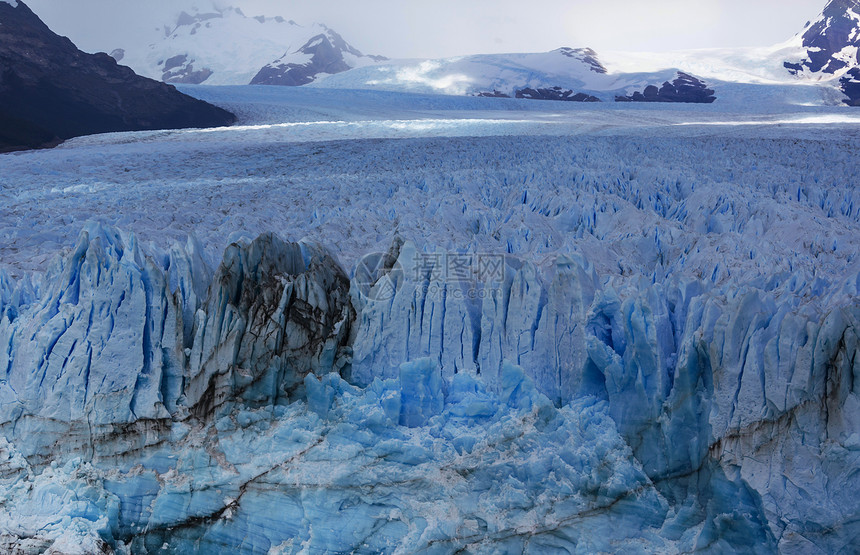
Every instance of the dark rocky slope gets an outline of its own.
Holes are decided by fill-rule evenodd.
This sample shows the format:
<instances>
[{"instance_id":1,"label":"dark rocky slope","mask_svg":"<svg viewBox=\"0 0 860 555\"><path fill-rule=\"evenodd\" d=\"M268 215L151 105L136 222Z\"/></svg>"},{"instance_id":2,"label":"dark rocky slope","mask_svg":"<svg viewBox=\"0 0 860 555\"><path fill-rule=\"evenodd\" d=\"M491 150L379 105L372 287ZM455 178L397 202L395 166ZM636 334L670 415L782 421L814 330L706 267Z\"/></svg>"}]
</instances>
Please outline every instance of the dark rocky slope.
<instances>
[{"instance_id":1,"label":"dark rocky slope","mask_svg":"<svg viewBox=\"0 0 860 555\"><path fill-rule=\"evenodd\" d=\"M783 65L792 75L813 74L827 76L838 76L841 72L845 72L839 82L841 91L848 97L843 102L851 106L860 106L860 0L830 0L818 18L808 24L802 36L802 43L806 51L806 57L798 61L786 61Z\"/></svg>"},{"instance_id":2,"label":"dark rocky slope","mask_svg":"<svg viewBox=\"0 0 860 555\"><path fill-rule=\"evenodd\" d=\"M797 63L785 62L784 66L793 74L804 71L833 74L855 64L860 64L860 58L851 59L843 53L848 46L860 46L860 21L857 16L860 12L860 0L831 0L825 7L821 15L808 25L802 36L803 46L807 51L807 57Z\"/></svg>"},{"instance_id":3,"label":"dark rocky slope","mask_svg":"<svg viewBox=\"0 0 860 555\"><path fill-rule=\"evenodd\" d=\"M0 152L52 146L72 137L105 132L222 126L234 123L236 117L226 111L178 92L174 87L138 76L130 69L119 65L107 54L88 54L78 50L70 40L53 33L22 1L14 5L0 1Z\"/></svg>"},{"instance_id":4,"label":"dark rocky slope","mask_svg":"<svg viewBox=\"0 0 860 555\"><path fill-rule=\"evenodd\" d=\"M713 89L708 88L707 84L699 79L683 72L678 72L676 80L670 82L666 81L659 88L655 85L649 85L641 92L637 91L630 95L616 97L616 102L673 102L696 103L713 103L716 99Z\"/></svg>"},{"instance_id":5,"label":"dark rocky slope","mask_svg":"<svg viewBox=\"0 0 860 555\"><path fill-rule=\"evenodd\" d=\"M860 106L860 67L852 69L843 76L840 81L842 92L849 98L843 101L850 106Z\"/></svg>"},{"instance_id":6,"label":"dark rocky slope","mask_svg":"<svg viewBox=\"0 0 860 555\"><path fill-rule=\"evenodd\" d=\"M553 87L551 88L525 88L516 91L516 98L521 98L537 100L550 100L563 101L586 102L600 102L600 99L592 95L580 92L577 93L572 90L566 90L559 87Z\"/></svg>"}]
</instances>

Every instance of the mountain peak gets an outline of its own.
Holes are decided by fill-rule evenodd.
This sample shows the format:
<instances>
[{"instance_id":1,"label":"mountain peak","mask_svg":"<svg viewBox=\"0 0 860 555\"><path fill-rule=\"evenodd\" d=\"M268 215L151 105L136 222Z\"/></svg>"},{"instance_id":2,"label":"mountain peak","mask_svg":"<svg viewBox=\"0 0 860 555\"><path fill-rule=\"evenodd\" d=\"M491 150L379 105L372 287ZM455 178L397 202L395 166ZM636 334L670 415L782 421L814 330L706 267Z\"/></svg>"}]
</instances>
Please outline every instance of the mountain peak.
<instances>
[{"instance_id":1,"label":"mountain peak","mask_svg":"<svg viewBox=\"0 0 860 555\"><path fill-rule=\"evenodd\" d=\"M578 48L562 47L555 51L567 57L578 60L590 67L591 71L601 74L606 74L607 70L599 60L597 52L590 48Z\"/></svg>"},{"instance_id":2,"label":"mountain peak","mask_svg":"<svg viewBox=\"0 0 860 555\"><path fill-rule=\"evenodd\" d=\"M818 18L808 25L802 35L802 44L807 53L806 58L796 63L786 63L785 67L793 74L804 72L838 75L860 64L860 0L830 0Z\"/></svg>"},{"instance_id":3,"label":"mountain peak","mask_svg":"<svg viewBox=\"0 0 860 555\"><path fill-rule=\"evenodd\" d=\"M299 86L314 82L320 75L330 75L347 71L358 65L366 65L386 58L371 56L366 56L348 43L335 31L323 25L318 25L324 31L313 36L295 51L288 51L278 59L262 68L252 80L251 84Z\"/></svg>"},{"instance_id":4,"label":"mountain peak","mask_svg":"<svg viewBox=\"0 0 860 555\"><path fill-rule=\"evenodd\" d=\"M302 25L281 16L247 15L237 7L214 7L210 6L181 12L146 43L114 45L124 64L149 77L176 84L236 85L250 83L257 74L273 60L289 59L284 62L307 66L315 56L322 60L315 65L327 74L372 62L376 58L364 56L335 32L322 24ZM317 74L313 68L306 68L300 83L316 80Z\"/></svg>"},{"instance_id":5,"label":"mountain peak","mask_svg":"<svg viewBox=\"0 0 860 555\"><path fill-rule=\"evenodd\" d=\"M810 75L825 79L840 77L839 86L848 99L843 102L853 106L860 105L860 40L860 0L830 0L818 18L808 24L801 36L802 46L806 52L805 57L798 61L784 61L783 66L793 75Z\"/></svg>"}]
</instances>

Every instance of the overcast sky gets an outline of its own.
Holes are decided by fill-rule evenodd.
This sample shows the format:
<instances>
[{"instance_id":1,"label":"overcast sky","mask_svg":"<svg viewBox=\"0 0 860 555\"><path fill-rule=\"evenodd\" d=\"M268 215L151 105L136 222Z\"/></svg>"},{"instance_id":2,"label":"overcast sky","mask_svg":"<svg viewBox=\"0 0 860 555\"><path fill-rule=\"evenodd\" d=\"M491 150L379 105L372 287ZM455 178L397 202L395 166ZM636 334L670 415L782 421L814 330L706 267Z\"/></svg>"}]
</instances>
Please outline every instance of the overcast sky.
<instances>
[{"instance_id":1,"label":"overcast sky","mask_svg":"<svg viewBox=\"0 0 860 555\"><path fill-rule=\"evenodd\" d=\"M479 53L547 51L562 46L590 46L599 50L638 50L647 51L736 46L766 46L787 40L820 12L826 0L378 0L214 0L223 6L240 6L246 15L280 15L304 24L319 22L329 25L362 52L393 57L439 57ZM203 10L213 5L213 0L24 0L54 31L68 36L85 51L111 50L130 36L141 36L174 20L181 10L196 6Z\"/></svg>"}]
</instances>

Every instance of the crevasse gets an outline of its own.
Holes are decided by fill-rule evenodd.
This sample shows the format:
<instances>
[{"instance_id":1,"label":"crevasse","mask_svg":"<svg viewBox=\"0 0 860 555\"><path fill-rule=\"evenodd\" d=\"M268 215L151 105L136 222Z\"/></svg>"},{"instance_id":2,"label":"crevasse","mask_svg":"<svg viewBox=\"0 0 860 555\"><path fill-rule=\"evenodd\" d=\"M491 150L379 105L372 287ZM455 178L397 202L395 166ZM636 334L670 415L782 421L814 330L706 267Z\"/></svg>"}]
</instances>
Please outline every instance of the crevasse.
<instances>
[{"instance_id":1,"label":"crevasse","mask_svg":"<svg viewBox=\"0 0 860 555\"><path fill-rule=\"evenodd\" d=\"M228 247L218 268L211 270L196 239L162 252L144 250L130 233L93 223L44 275L15 280L0 273L0 544L34 551L186 552L190 549L255 553L344 552L431 553L468 552L831 552L848 549L856 542L860 456L858 279L826 280L800 272L771 279L601 276L585 256L557 256L540 264L508 256L494 283L456 284L441 281L432 266L416 269L416 259L432 251L398 239L388 253L393 263L369 284L349 275L325 247L308 242L290 243L270 234ZM458 294L476 286L483 295Z\"/></svg>"}]
</instances>

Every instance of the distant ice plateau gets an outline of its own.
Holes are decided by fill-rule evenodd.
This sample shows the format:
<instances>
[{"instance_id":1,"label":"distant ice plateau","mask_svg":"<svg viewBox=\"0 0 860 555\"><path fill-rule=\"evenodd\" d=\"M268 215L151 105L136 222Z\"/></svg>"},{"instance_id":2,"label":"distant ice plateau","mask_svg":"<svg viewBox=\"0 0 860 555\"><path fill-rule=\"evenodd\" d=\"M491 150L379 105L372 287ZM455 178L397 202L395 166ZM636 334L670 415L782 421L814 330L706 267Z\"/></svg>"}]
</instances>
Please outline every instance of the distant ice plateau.
<instances>
[{"instance_id":1,"label":"distant ice plateau","mask_svg":"<svg viewBox=\"0 0 860 555\"><path fill-rule=\"evenodd\" d=\"M683 103L740 102L738 84L778 85L791 96L809 96L816 105L858 105L860 101L860 7L855 0L828 0L821 13L794 36L779 44L754 48L703 49L659 53L606 51L597 52L583 44L563 46L548 52L466 53L455 57L432 59L390 59L364 55L326 25L316 24L305 27L283 17L247 17L241 9L225 6L182 14L144 40L104 46L119 61L143 75L173 83L219 85L274 85L373 90L582 102L642 102ZM811 95L803 89L814 89L818 94Z\"/></svg>"},{"instance_id":2,"label":"distant ice plateau","mask_svg":"<svg viewBox=\"0 0 860 555\"><path fill-rule=\"evenodd\" d=\"M850 552L860 536L860 399L856 385L860 379L860 198L853 176L860 128L849 110L787 103L655 107L643 105L572 106L512 99L439 97L366 91L191 87L183 89L228 108L243 119L237 128L113 134L73 139L55 150L0 156L0 547L8 551L70 553L339 553ZM472 273L480 256L496 264Z\"/></svg>"}]
</instances>

